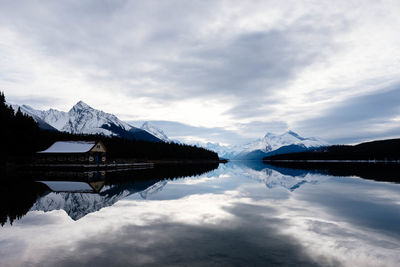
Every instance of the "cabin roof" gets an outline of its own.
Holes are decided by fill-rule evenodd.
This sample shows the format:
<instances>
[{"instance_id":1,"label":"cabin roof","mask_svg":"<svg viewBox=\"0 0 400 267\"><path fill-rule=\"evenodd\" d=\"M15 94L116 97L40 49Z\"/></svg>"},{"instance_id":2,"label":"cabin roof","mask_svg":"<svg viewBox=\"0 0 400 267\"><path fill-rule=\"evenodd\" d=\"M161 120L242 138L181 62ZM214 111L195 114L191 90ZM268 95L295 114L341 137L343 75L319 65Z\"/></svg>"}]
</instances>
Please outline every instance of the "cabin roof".
<instances>
[{"instance_id":1,"label":"cabin roof","mask_svg":"<svg viewBox=\"0 0 400 267\"><path fill-rule=\"evenodd\" d=\"M57 192L69 192L94 193L100 191L103 186L99 186L99 190L98 190L94 188L89 184L85 182L73 181L38 181L48 186L52 191ZM104 181L103 184L104 186Z\"/></svg>"},{"instance_id":2,"label":"cabin roof","mask_svg":"<svg viewBox=\"0 0 400 267\"><path fill-rule=\"evenodd\" d=\"M88 152L95 146L96 142L94 141L57 141L47 149L37 153L84 153Z\"/></svg>"}]
</instances>

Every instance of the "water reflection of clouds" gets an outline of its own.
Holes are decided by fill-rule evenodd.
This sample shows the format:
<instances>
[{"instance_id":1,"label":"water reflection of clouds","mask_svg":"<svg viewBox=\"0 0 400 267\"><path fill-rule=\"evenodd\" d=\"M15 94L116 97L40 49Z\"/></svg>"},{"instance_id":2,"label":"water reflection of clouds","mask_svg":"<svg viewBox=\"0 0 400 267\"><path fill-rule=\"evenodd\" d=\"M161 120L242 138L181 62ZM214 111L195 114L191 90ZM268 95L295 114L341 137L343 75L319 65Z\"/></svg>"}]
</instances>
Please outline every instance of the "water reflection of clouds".
<instances>
[{"instance_id":1,"label":"water reflection of clouds","mask_svg":"<svg viewBox=\"0 0 400 267\"><path fill-rule=\"evenodd\" d=\"M155 265L247 265L251 262L262 265L339 266L396 266L400 261L399 250L400 246L399 235L400 231L399 189L398 185L371 182L360 179L334 178L321 175L321 183L306 184L292 192L282 187L267 188L264 184L260 184L262 173L254 179L248 179L249 170L236 168L223 170L225 177L218 175L175 180L170 182L149 201L136 197L119 201L115 205L90 214L75 223L62 211L46 213L31 212L12 227L3 227L0 240L3 244L9 242L15 249L13 254L2 253L2 263L12 266L32 263L47 266L70 266L74 265L119 266L148 264ZM311 178L318 181L318 174ZM16 259L20 259L20 264L15 264Z\"/></svg>"},{"instance_id":2,"label":"water reflection of clouds","mask_svg":"<svg viewBox=\"0 0 400 267\"><path fill-rule=\"evenodd\" d=\"M26 228L25 222L28 223L38 216L49 221L55 221L61 214L65 217L66 215L64 211L54 211L43 214L39 214L42 212L30 212L26 217L27 221L21 220L12 227L6 227L2 229L2 240L19 240L28 245L29 249L17 257L24 263L37 263L45 259L53 258L61 252L70 251L76 251L75 248L79 243L87 239L96 239L96 235L101 235L101 239L117 234L122 231L127 226L146 227L150 234L156 230L151 227L162 222L166 225L180 224L185 225L220 225L224 219L229 221L232 215L224 209L232 203L233 198L230 194L222 195L208 194L187 196L183 199L160 201L120 201L113 207L104 208L99 212L90 214L72 224L72 220L66 221L59 220L57 224L33 224ZM4 255L3 262L5 265L9 259L10 266L16 265L15 258L8 255ZM69 247L66 251L64 246L69 243ZM21 253L21 248L14 251ZM53 256L47 258L46 253Z\"/></svg>"},{"instance_id":3,"label":"water reflection of clouds","mask_svg":"<svg viewBox=\"0 0 400 267\"><path fill-rule=\"evenodd\" d=\"M369 229L360 229L357 225L334 221L320 220L319 218L320 214L311 209L308 212L314 215L303 215L289 212L279 217L287 220L286 228L280 230L284 233L293 236L299 241L313 258L326 257L337 260L344 266L396 266L400 259L399 254L399 240L395 238L375 233Z\"/></svg>"},{"instance_id":4,"label":"water reflection of clouds","mask_svg":"<svg viewBox=\"0 0 400 267\"><path fill-rule=\"evenodd\" d=\"M288 236L281 236L278 230L281 225L281 220L271 217L266 219L259 215L263 212L273 215L277 214L274 208L256 204L250 198L239 198L240 192L231 191L224 194L205 194L188 196L183 199L162 201L143 201L139 203L132 201L121 201L113 208L106 208L101 211L87 216L81 220L69 225L58 225L56 229L52 227L47 227L46 232L28 232L21 228L20 235L34 235L35 239L26 238L31 249L25 253L24 263L36 263L40 262L46 265L70 266L76 264L86 264L99 266L124 265L130 263L141 264L175 264L182 263L186 265L220 265L228 262L232 264L245 264L252 261L278 263L300 263L311 265L316 263L304 253L300 244ZM55 258L62 254L62 258Z\"/></svg>"},{"instance_id":5,"label":"water reflection of clouds","mask_svg":"<svg viewBox=\"0 0 400 267\"><path fill-rule=\"evenodd\" d=\"M349 183L338 183L337 182L319 185L318 189L306 187L301 191L291 195L290 199L279 206L279 217L287 221L287 227L280 230L285 233L293 236L302 243L309 253L315 257L325 256L336 259L346 266L396 266L400 259L400 242L399 238L400 228L399 207L392 202L376 204L373 195L373 187L366 188L364 184L371 184L360 179L360 185L348 187ZM374 187L378 187L377 191L381 193L384 187L390 192L395 188L386 188L385 184L375 184Z\"/></svg>"},{"instance_id":6,"label":"water reflection of clouds","mask_svg":"<svg viewBox=\"0 0 400 267\"><path fill-rule=\"evenodd\" d=\"M342 183L343 179L337 179L333 182L321 185L316 191L308 187L298 197L296 204L300 201L307 203L314 203L312 208L321 210L325 212L324 216L332 220L340 219L358 226L372 229L375 231L383 231L391 235L395 235L400 237L400 208L398 201L400 190L399 186L386 183L377 183L360 179L354 179L352 187L346 182ZM383 197L384 195L391 196L397 195L393 200L389 200Z\"/></svg>"}]
</instances>

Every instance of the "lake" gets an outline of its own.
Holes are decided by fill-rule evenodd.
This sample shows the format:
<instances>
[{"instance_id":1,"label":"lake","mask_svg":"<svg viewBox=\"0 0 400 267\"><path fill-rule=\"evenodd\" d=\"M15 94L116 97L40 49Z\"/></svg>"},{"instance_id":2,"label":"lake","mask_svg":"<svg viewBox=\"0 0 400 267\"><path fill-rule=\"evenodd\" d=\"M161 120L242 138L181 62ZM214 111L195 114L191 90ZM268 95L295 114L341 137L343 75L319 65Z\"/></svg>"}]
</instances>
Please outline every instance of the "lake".
<instances>
[{"instance_id":1,"label":"lake","mask_svg":"<svg viewBox=\"0 0 400 267\"><path fill-rule=\"evenodd\" d=\"M157 266L161 265L188 266L397 266L400 261L400 185L394 182L400 173L391 174L389 181L382 180L379 172L373 172L376 177L361 178L355 175L332 174L328 171L316 171L280 166L265 165L260 162L230 162L219 166L191 168L182 166L153 170L68 174L49 173L37 175L35 182L19 174L3 180L1 188L0 266Z\"/></svg>"}]
</instances>

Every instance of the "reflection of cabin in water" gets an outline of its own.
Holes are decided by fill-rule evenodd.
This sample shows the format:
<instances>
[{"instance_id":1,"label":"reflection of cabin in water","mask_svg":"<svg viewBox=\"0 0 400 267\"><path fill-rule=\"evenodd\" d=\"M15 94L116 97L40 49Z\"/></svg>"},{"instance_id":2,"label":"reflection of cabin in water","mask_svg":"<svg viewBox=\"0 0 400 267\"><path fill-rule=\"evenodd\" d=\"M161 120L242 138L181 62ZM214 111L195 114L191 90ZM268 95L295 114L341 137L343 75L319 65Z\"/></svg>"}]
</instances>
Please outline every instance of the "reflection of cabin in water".
<instances>
[{"instance_id":1,"label":"reflection of cabin in water","mask_svg":"<svg viewBox=\"0 0 400 267\"><path fill-rule=\"evenodd\" d=\"M41 183L45 184L51 191L59 193L61 192L66 193L99 193L102 189L104 186L105 182L103 181L93 181L89 182L75 181L38 181Z\"/></svg>"},{"instance_id":2,"label":"reflection of cabin in water","mask_svg":"<svg viewBox=\"0 0 400 267\"><path fill-rule=\"evenodd\" d=\"M106 159L106 149L104 145L101 141L93 142L95 141L58 141L45 150L37 153L39 162L52 163L87 163L96 164L105 163Z\"/></svg>"}]
</instances>

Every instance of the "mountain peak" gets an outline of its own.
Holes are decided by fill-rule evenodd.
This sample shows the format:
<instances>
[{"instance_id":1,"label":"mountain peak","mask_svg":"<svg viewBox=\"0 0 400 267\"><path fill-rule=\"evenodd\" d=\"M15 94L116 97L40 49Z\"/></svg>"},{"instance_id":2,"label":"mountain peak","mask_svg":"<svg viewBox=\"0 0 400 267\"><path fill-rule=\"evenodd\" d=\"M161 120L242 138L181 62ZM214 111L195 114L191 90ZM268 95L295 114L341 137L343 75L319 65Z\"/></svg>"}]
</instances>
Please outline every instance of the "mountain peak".
<instances>
[{"instance_id":1,"label":"mountain peak","mask_svg":"<svg viewBox=\"0 0 400 267\"><path fill-rule=\"evenodd\" d=\"M298 134L291 130L288 130L286 133L293 135L298 135Z\"/></svg>"},{"instance_id":2,"label":"mountain peak","mask_svg":"<svg viewBox=\"0 0 400 267\"><path fill-rule=\"evenodd\" d=\"M73 109L93 109L93 108L89 106L89 105L82 101L80 101L76 103L72 108Z\"/></svg>"},{"instance_id":3,"label":"mountain peak","mask_svg":"<svg viewBox=\"0 0 400 267\"><path fill-rule=\"evenodd\" d=\"M270 132L267 132L264 137L267 138L273 136L274 136L276 135Z\"/></svg>"},{"instance_id":4,"label":"mountain peak","mask_svg":"<svg viewBox=\"0 0 400 267\"><path fill-rule=\"evenodd\" d=\"M264 137L265 138L276 138L283 137L289 135L301 140L305 139L299 135L295 132L291 130L289 130L285 132L280 134L276 134L269 132L266 133Z\"/></svg>"},{"instance_id":5,"label":"mountain peak","mask_svg":"<svg viewBox=\"0 0 400 267\"><path fill-rule=\"evenodd\" d=\"M144 130L160 139L161 140L165 142L169 142L170 141L167 135L160 129L151 123L147 121L142 124L141 129Z\"/></svg>"},{"instance_id":6,"label":"mountain peak","mask_svg":"<svg viewBox=\"0 0 400 267\"><path fill-rule=\"evenodd\" d=\"M147 128L152 126L152 124L149 124L151 123L147 121L143 123L141 127L142 129Z\"/></svg>"}]
</instances>

